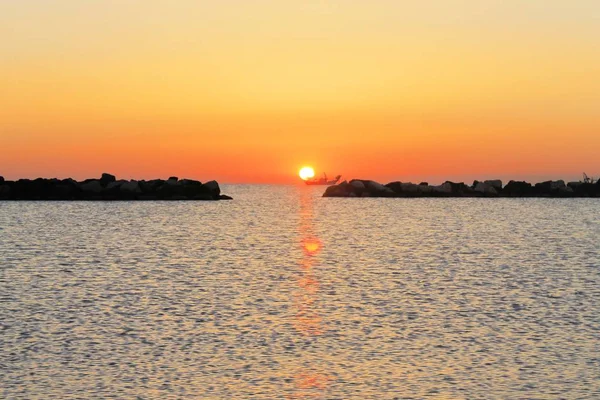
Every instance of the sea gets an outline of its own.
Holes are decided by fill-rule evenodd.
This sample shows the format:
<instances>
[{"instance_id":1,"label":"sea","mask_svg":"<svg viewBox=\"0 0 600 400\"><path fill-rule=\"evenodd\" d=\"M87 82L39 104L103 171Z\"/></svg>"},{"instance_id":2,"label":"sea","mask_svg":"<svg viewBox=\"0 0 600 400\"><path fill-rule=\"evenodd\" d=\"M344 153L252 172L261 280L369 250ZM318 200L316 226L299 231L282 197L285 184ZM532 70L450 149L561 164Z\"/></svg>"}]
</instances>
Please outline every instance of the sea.
<instances>
[{"instance_id":1,"label":"sea","mask_svg":"<svg viewBox=\"0 0 600 400\"><path fill-rule=\"evenodd\" d=\"M322 198L323 188L291 185L222 185L222 191L235 199L228 202L0 202L0 399L596 399L600 398L600 199L519 199L434 198L412 199Z\"/></svg>"}]
</instances>

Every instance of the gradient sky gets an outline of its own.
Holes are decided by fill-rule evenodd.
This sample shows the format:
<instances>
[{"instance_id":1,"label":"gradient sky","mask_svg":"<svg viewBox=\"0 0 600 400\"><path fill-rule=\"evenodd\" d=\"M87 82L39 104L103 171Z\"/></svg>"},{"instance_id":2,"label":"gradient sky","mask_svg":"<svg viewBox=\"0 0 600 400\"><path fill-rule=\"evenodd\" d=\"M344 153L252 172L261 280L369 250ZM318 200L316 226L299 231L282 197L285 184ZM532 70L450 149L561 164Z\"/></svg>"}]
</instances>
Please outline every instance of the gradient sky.
<instances>
[{"instance_id":1,"label":"gradient sky","mask_svg":"<svg viewBox=\"0 0 600 400\"><path fill-rule=\"evenodd\" d=\"M547 178L579 179L581 172L600 175L600 1L596 0L368 0L304 1L276 0L162 1L0 0L0 175L10 178L45 176L85 178L109 171L123 178L185 177L226 182L296 182L298 169L305 164L350 178L438 182L446 179L521 178L535 181Z\"/></svg>"}]
</instances>

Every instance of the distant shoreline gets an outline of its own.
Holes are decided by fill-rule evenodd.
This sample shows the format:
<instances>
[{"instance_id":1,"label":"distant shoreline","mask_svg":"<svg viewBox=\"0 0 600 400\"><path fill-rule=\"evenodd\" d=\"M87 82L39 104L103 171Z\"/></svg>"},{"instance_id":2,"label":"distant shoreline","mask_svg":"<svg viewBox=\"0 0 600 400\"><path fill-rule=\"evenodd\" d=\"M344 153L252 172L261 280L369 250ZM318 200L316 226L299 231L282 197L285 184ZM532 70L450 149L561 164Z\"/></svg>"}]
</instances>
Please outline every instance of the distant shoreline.
<instances>
[{"instance_id":1,"label":"distant shoreline","mask_svg":"<svg viewBox=\"0 0 600 400\"><path fill-rule=\"evenodd\" d=\"M33 180L27 179L20 179L16 181L7 181L0 177L0 200L19 201L19 200L34 201L148 201L156 200L179 201L205 201L228 200L232 198L222 194L218 183L214 180L204 183L194 180L172 177L166 180L159 179L151 180L117 180L114 175L105 173L98 179L88 179L79 182L72 179L53 179L38 178Z\"/></svg>"},{"instance_id":2,"label":"distant shoreline","mask_svg":"<svg viewBox=\"0 0 600 400\"><path fill-rule=\"evenodd\" d=\"M474 181L472 185L468 185L462 182L458 183L447 181L441 185L431 186L425 181L419 184L398 182L392 182L385 185L371 180L354 179L349 182L345 181L339 184L328 187L322 197L345 197L358 198L367 197L402 198L420 198L424 197L439 198L448 198L452 197L465 198L600 198L600 181L594 183L584 182L570 182L566 184L563 180L541 182L534 185L523 181L511 181L504 185L501 180Z\"/></svg>"}]
</instances>

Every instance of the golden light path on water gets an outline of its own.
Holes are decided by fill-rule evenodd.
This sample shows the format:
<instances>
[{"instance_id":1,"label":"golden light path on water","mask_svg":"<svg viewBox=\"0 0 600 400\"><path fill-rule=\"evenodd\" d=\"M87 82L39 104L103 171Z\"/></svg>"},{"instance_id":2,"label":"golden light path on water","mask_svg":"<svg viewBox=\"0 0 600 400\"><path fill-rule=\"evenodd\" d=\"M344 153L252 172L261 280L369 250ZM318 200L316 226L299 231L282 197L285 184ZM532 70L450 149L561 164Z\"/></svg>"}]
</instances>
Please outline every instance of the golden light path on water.
<instances>
[{"instance_id":1,"label":"golden light path on water","mask_svg":"<svg viewBox=\"0 0 600 400\"><path fill-rule=\"evenodd\" d=\"M300 276L297 282L297 287L293 295L295 314L294 326L298 334L307 337L316 337L324 333L323 319L319 312L319 285L318 274L315 270L319 267L315 257L323 248L322 242L316 235L313 228L313 217L314 197L310 191L302 191L300 195L300 226L299 230L300 236L300 243L303 253L303 257L300 264ZM327 389L332 378L318 367L319 359L313 361L311 368L303 369L296 372L294 376L294 386L293 393L287 396L288 399L313 399L326 398ZM307 354L303 357L315 357Z\"/></svg>"}]
</instances>

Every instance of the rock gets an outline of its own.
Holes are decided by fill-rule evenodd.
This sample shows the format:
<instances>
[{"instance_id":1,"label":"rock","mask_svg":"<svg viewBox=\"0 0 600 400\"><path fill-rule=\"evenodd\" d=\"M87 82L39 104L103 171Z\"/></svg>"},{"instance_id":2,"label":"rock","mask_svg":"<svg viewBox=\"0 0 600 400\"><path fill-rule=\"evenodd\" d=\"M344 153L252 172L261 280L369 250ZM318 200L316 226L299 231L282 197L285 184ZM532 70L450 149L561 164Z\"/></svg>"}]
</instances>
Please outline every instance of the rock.
<instances>
[{"instance_id":1,"label":"rock","mask_svg":"<svg viewBox=\"0 0 600 400\"><path fill-rule=\"evenodd\" d=\"M177 180L177 185L185 186L190 185L200 185L202 184L200 181L187 179L183 179L178 181Z\"/></svg>"},{"instance_id":2,"label":"rock","mask_svg":"<svg viewBox=\"0 0 600 400\"><path fill-rule=\"evenodd\" d=\"M457 197L461 197L470 196L474 193L472 188L462 182L458 183L453 182L449 181L444 182L451 185L452 191L452 195Z\"/></svg>"},{"instance_id":3,"label":"rock","mask_svg":"<svg viewBox=\"0 0 600 400\"><path fill-rule=\"evenodd\" d=\"M178 177L171 177L165 182L170 185L174 185L177 184L178 180Z\"/></svg>"},{"instance_id":4,"label":"rock","mask_svg":"<svg viewBox=\"0 0 600 400\"><path fill-rule=\"evenodd\" d=\"M563 192L566 188L565 181L560 180L556 181L547 181L535 184L535 190L537 194L544 196L551 196L560 193L558 192Z\"/></svg>"},{"instance_id":5,"label":"rock","mask_svg":"<svg viewBox=\"0 0 600 400\"><path fill-rule=\"evenodd\" d=\"M217 198L219 197L220 193L220 189L219 185L216 181L212 180L211 180L202 185L203 187L207 189Z\"/></svg>"},{"instance_id":6,"label":"rock","mask_svg":"<svg viewBox=\"0 0 600 400\"><path fill-rule=\"evenodd\" d=\"M370 180L368 180L363 183L369 192L385 192L389 189L387 187L377 182Z\"/></svg>"},{"instance_id":7,"label":"rock","mask_svg":"<svg viewBox=\"0 0 600 400\"><path fill-rule=\"evenodd\" d=\"M385 185L387 187L392 190L395 194L401 194L402 192L402 182L396 181L398 182L391 182Z\"/></svg>"},{"instance_id":8,"label":"rock","mask_svg":"<svg viewBox=\"0 0 600 400\"><path fill-rule=\"evenodd\" d=\"M103 187L100 181L98 180L91 180L93 181L89 181L86 183L81 184L80 187L83 192L90 193L95 193L97 194L102 192L103 191Z\"/></svg>"},{"instance_id":9,"label":"rock","mask_svg":"<svg viewBox=\"0 0 600 400\"><path fill-rule=\"evenodd\" d=\"M343 181L343 182L337 185L333 185L326 188L325 192L322 197L350 197L350 194L353 193L353 188L347 181Z\"/></svg>"},{"instance_id":10,"label":"rock","mask_svg":"<svg viewBox=\"0 0 600 400\"><path fill-rule=\"evenodd\" d=\"M6 199L10 198L11 190L10 186L8 185L0 185L0 199ZM4 182L3 180L2 182Z\"/></svg>"},{"instance_id":11,"label":"rock","mask_svg":"<svg viewBox=\"0 0 600 400\"><path fill-rule=\"evenodd\" d=\"M407 183L402 183L401 186L403 192L417 193L420 189L420 186L429 186L427 185L417 185L413 183L409 182Z\"/></svg>"},{"instance_id":12,"label":"rock","mask_svg":"<svg viewBox=\"0 0 600 400\"><path fill-rule=\"evenodd\" d=\"M484 181L484 183L494 188L497 192L501 191L503 187L503 183L502 180L497 179L495 180L488 180Z\"/></svg>"},{"instance_id":13,"label":"rock","mask_svg":"<svg viewBox=\"0 0 600 400\"><path fill-rule=\"evenodd\" d=\"M410 183L402 183L401 186L401 192L408 197L416 197L422 195L422 188L426 186L422 185L418 185L408 182Z\"/></svg>"},{"instance_id":14,"label":"rock","mask_svg":"<svg viewBox=\"0 0 600 400\"><path fill-rule=\"evenodd\" d=\"M365 189L365 184L360 180L351 180L349 184L354 189L361 191Z\"/></svg>"},{"instance_id":15,"label":"rock","mask_svg":"<svg viewBox=\"0 0 600 400\"><path fill-rule=\"evenodd\" d=\"M534 193L532 185L530 183L521 181L511 181L503 188L501 195L507 197L531 197Z\"/></svg>"},{"instance_id":16,"label":"rock","mask_svg":"<svg viewBox=\"0 0 600 400\"><path fill-rule=\"evenodd\" d=\"M430 195L433 191L433 187L428 185L424 185L420 184L421 185L418 185L419 194L422 196Z\"/></svg>"},{"instance_id":17,"label":"rock","mask_svg":"<svg viewBox=\"0 0 600 400\"><path fill-rule=\"evenodd\" d=\"M4 177L2 176L0 176L0 183L4 183L5 181Z\"/></svg>"},{"instance_id":18,"label":"rock","mask_svg":"<svg viewBox=\"0 0 600 400\"><path fill-rule=\"evenodd\" d=\"M552 181L551 186L552 189L554 190L565 189L566 187L565 182L562 180L558 180L556 181Z\"/></svg>"},{"instance_id":19,"label":"rock","mask_svg":"<svg viewBox=\"0 0 600 400\"><path fill-rule=\"evenodd\" d=\"M478 182L475 187L474 190L475 192L480 193L486 195L497 195L498 193L495 187L487 183L482 182Z\"/></svg>"},{"instance_id":20,"label":"rock","mask_svg":"<svg viewBox=\"0 0 600 400\"><path fill-rule=\"evenodd\" d=\"M579 185L574 189L576 196L581 197L596 197L600 196L600 185L596 184L588 183L582 183Z\"/></svg>"},{"instance_id":21,"label":"rock","mask_svg":"<svg viewBox=\"0 0 600 400\"><path fill-rule=\"evenodd\" d=\"M102 173L102 175L100 179L100 183L105 187L110 183L116 181L116 177L113 175L106 173Z\"/></svg>"},{"instance_id":22,"label":"rock","mask_svg":"<svg viewBox=\"0 0 600 400\"><path fill-rule=\"evenodd\" d=\"M225 195L220 195L219 198L221 200L233 200L233 198L229 196Z\"/></svg>"},{"instance_id":23,"label":"rock","mask_svg":"<svg viewBox=\"0 0 600 400\"><path fill-rule=\"evenodd\" d=\"M124 180L120 180L118 181L109 183L106 188L108 190L116 189L120 189L121 185L125 184L123 183L127 183L129 182Z\"/></svg>"},{"instance_id":24,"label":"rock","mask_svg":"<svg viewBox=\"0 0 600 400\"><path fill-rule=\"evenodd\" d=\"M120 191L122 192L131 194L142 193L141 189L137 181L134 180L120 184Z\"/></svg>"},{"instance_id":25,"label":"rock","mask_svg":"<svg viewBox=\"0 0 600 400\"><path fill-rule=\"evenodd\" d=\"M448 195L452 194L452 186L449 181L444 183L444 184L437 186L433 186L433 193L435 193L443 195Z\"/></svg>"},{"instance_id":26,"label":"rock","mask_svg":"<svg viewBox=\"0 0 600 400\"><path fill-rule=\"evenodd\" d=\"M573 189L574 190L576 190L579 186L583 184L583 182L577 181L575 182L570 182L566 185L569 187Z\"/></svg>"},{"instance_id":27,"label":"rock","mask_svg":"<svg viewBox=\"0 0 600 400\"><path fill-rule=\"evenodd\" d=\"M419 197L423 196L427 193L431 193L432 187L422 184L417 185L413 183L409 182L405 183L401 182L393 182L385 185L390 189L399 197Z\"/></svg>"}]
</instances>

